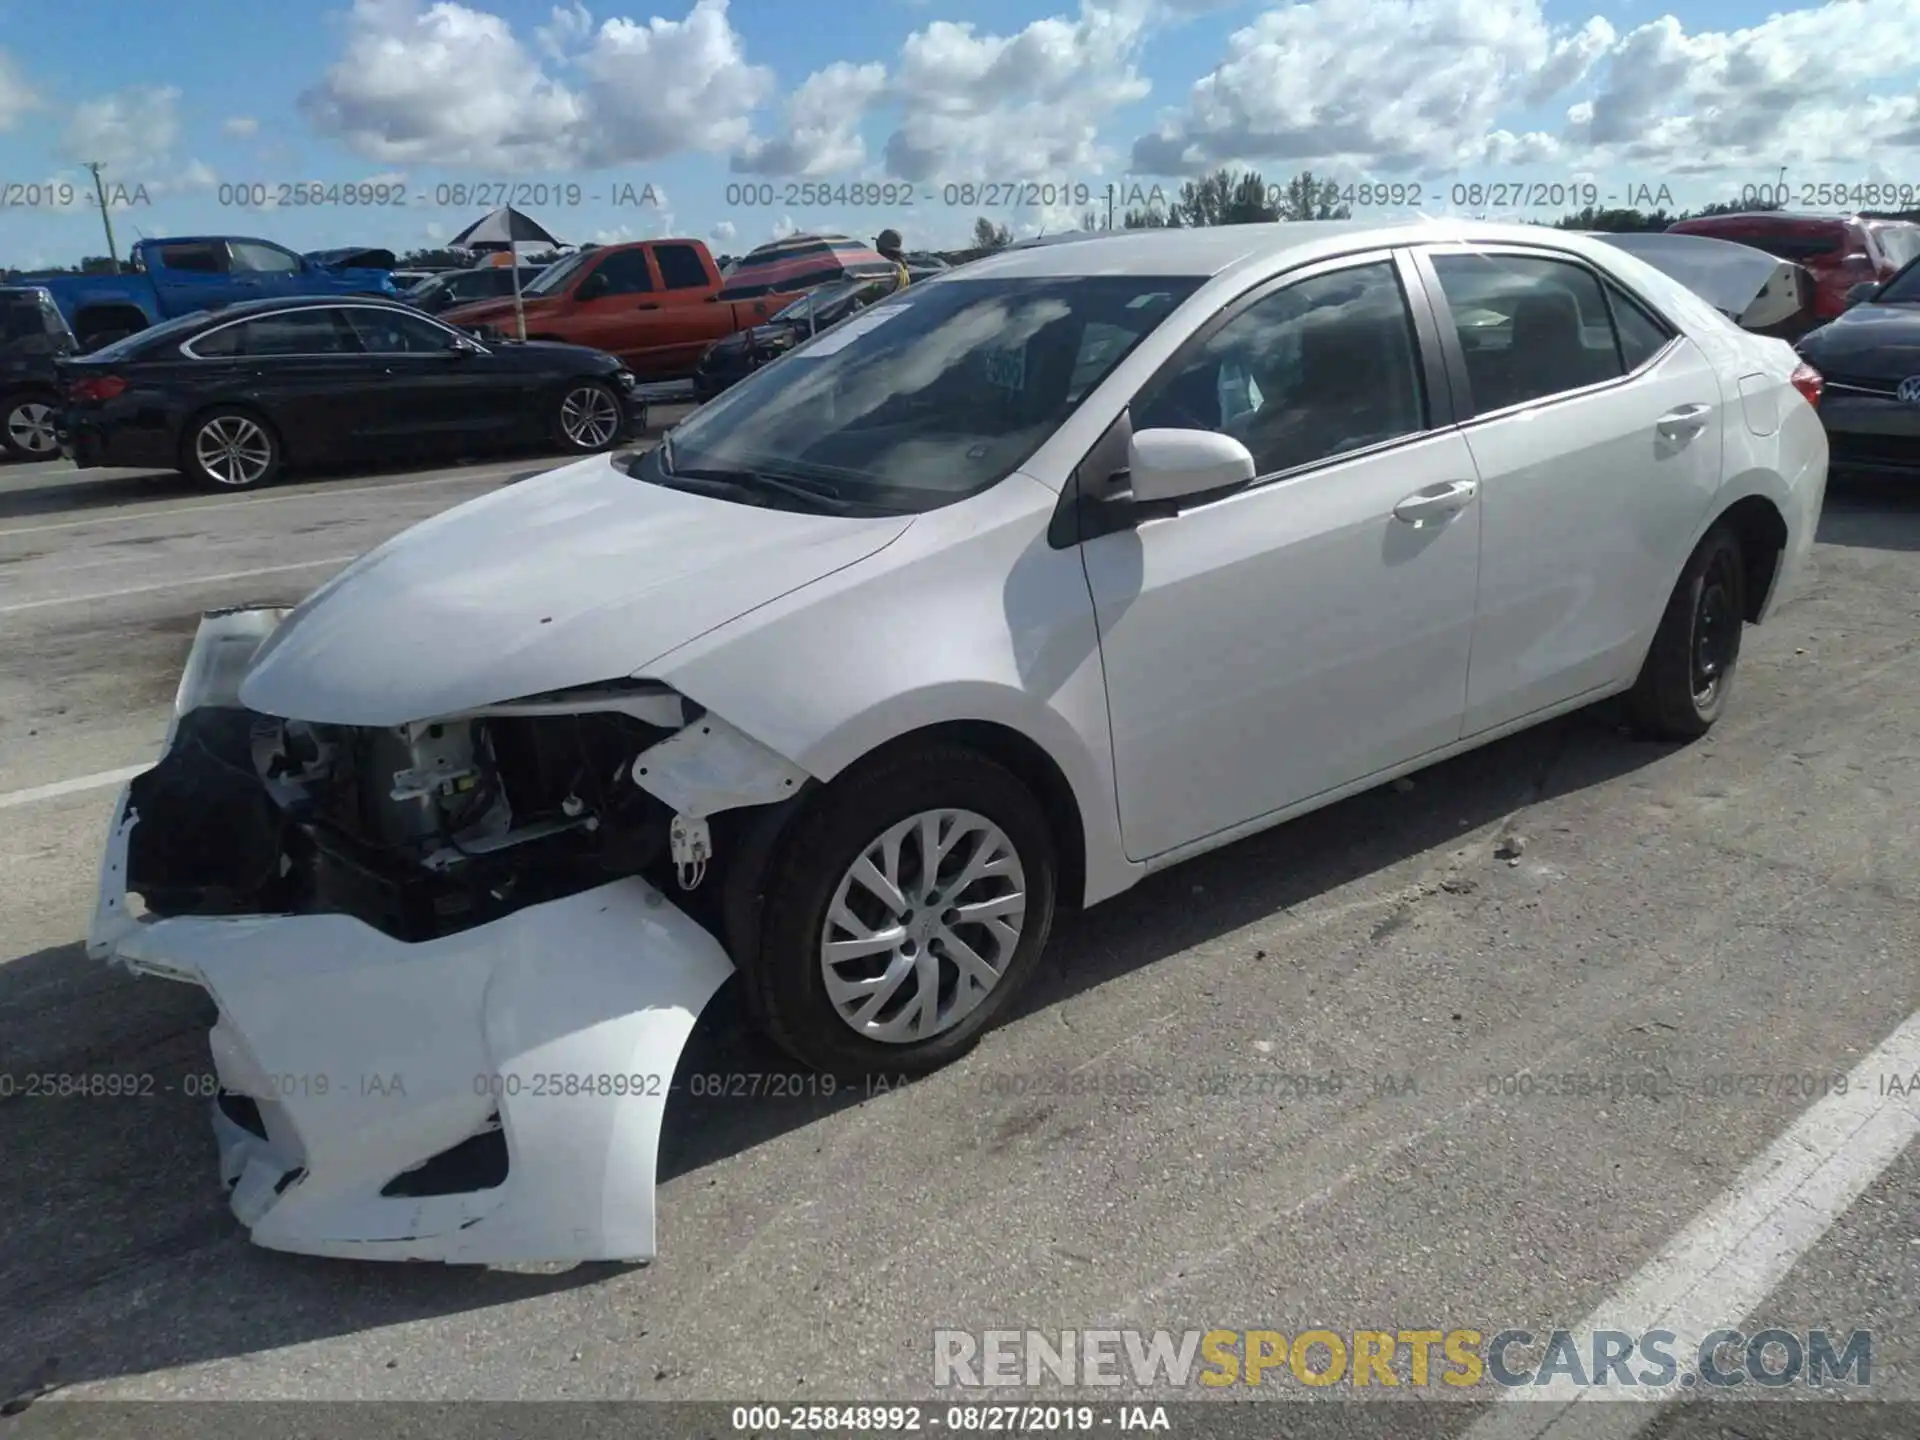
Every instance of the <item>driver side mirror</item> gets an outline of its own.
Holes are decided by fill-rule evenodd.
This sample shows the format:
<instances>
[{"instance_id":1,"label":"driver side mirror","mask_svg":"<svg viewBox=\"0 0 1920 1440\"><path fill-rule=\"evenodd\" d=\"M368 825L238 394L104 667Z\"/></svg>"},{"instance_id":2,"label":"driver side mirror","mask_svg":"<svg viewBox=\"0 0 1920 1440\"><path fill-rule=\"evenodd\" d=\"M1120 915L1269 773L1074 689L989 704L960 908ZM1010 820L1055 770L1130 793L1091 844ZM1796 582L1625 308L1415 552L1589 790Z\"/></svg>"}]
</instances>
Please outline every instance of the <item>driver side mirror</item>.
<instances>
[{"instance_id":1,"label":"driver side mirror","mask_svg":"<svg viewBox=\"0 0 1920 1440\"><path fill-rule=\"evenodd\" d=\"M1231 436L1200 429L1146 429L1132 434L1128 449L1128 464L1133 500L1146 503L1181 499L1251 482L1258 470L1249 448Z\"/></svg>"},{"instance_id":2,"label":"driver side mirror","mask_svg":"<svg viewBox=\"0 0 1920 1440\"><path fill-rule=\"evenodd\" d=\"M584 302L599 298L610 291L610 283L604 273L596 272L585 279L576 291L575 300Z\"/></svg>"},{"instance_id":3,"label":"driver side mirror","mask_svg":"<svg viewBox=\"0 0 1920 1440\"><path fill-rule=\"evenodd\" d=\"M462 336L457 336L450 339L447 350L450 357L456 359L464 359L480 353L480 347L475 340Z\"/></svg>"},{"instance_id":4,"label":"driver side mirror","mask_svg":"<svg viewBox=\"0 0 1920 1440\"><path fill-rule=\"evenodd\" d=\"M1871 301L1880 290L1878 282L1861 282L1849 288L1845 295L1845 302L1848 307Z\"/></svg>"}]
</instances>

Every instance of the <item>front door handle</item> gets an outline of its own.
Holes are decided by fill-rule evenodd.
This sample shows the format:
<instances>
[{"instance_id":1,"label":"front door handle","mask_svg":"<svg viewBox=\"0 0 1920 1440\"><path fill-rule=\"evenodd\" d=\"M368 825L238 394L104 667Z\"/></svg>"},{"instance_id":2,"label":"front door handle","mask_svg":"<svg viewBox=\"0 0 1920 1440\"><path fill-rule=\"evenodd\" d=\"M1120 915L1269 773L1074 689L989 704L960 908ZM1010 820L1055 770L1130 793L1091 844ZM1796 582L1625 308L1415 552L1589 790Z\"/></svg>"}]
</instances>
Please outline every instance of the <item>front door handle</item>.
<instances>
[{"instance_id":1,"label":"front door handle","mask_svg":"<svg viewBox=\"0 0 1920 1440\"><path fill-rule=\"evenodd\" d=\"M1440 520L1459 512L1472 502L1477 493L1477 481L1459 480L1429 486L1407 497L1394 507L1394 518L1417 526L1429 521Z\"/></svg>"},{"instance_id":2,"label":"front door handle","mask_svg":"<svg viewBox=\"0 0 1920 1440\"><path fill-rule=\"evenodd\" d=\"M1689 438L1705 428L1712 407L1705 404L1695 403L1680 406L1661 417L1657 424L1658 434L1669 439Z\"/></svg>"}]
</instances>

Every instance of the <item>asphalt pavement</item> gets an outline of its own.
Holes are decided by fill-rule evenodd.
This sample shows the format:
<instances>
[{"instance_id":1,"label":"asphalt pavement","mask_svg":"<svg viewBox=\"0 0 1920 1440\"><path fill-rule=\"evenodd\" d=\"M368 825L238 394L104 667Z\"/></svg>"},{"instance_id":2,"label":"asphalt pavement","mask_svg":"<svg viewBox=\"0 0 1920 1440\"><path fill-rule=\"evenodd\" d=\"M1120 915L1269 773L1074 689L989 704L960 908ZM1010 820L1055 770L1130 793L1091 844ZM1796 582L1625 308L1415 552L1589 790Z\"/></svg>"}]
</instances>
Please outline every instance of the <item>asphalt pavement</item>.
<instances>
[{"instance_id":1,"label":"asphalt pavement","mask_svg":"<svg viewBox=\"0 0 1920 1440\"><path fill-rule=\"evenodd\" d=\"M1181 867L1065 925L1023 1013L949 1071L891 1092L825 1095L787 1079L690 1086L692 1076L791 1077L792 1068L747 1032L730 986L702 1018L666 1116L657 1260L650 1265L491 1271L309 1260L253 1248L225 1209L203 1102L182 1092L206 1070L207 1003L196 990L95 967L80 950L116 776L153 759L198 613L219 605L298 598L356 554L412 523L558 462L537 457L430 471L306 479L251 496L200 496L173 479L37 465L0 468L0 1073L145 1074L153 1090L140 1098L0 1097L0 1398L42 1396L11 1423L26 1429L66 1399L817 1399L931 1397L934 1329L1530 1329L1573 1327L1682 1289L1733 1326L1873 1331L1872 1396L1920 1402L1920 1152L1905 1148L1920 1098L1865 1103L1861 1067L1904 1065L1920 1029L1920 491L1834 482L1808 588L1747 643L1730 709L1710 739L1684 748L1632 741L1608 706L1577 714ZM1436 1394L1412 1433L1455 1434L1500 1420L1483 1388ZM1767 1186L1819 1149L1822 1180L1765 1209ZM1644 1408L1630 1428L1689 1436L1699 1408ZM1877 1150L1850 1137L1862 1114L1892 1111Z\"/></svg>"}]
</instances>

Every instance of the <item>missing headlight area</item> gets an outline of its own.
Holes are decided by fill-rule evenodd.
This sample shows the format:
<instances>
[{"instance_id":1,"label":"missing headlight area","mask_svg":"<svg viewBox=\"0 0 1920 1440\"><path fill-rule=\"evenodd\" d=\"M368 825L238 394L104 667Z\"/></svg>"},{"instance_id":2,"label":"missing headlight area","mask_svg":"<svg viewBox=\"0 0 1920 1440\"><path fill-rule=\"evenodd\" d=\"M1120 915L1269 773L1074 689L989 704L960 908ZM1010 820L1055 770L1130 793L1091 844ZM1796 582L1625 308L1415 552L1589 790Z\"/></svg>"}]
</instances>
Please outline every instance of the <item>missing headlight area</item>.
<instances>
[{"instance_id":1,"label":"missing headlight area","mask_svg":"<svg viewBox=\"0 0 1920 1440\"><path fill-rule=\"evenodd\" d=\"M237 707L200 708L183 715L167 755L130 788L136 823L129 838L127 885L155 916L345 913L409 943L432 939L621 877L647 873L665 855L674 812L632 777L634 759L675 732L622 708L556 714L549 703L516 715L503 708L472 717L383 728L329 726L275 718Z\"/></svg>"}]
</instances>

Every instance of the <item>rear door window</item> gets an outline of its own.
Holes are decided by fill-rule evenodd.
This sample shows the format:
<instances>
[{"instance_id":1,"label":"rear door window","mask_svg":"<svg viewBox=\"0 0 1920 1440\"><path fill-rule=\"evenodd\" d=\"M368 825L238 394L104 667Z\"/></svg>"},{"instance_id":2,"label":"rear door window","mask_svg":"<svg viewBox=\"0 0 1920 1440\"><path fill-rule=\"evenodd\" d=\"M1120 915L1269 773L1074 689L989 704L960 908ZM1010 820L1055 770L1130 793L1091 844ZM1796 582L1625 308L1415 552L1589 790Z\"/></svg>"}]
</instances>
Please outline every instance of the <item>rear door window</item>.
<instances>
[{"instance_id":1,"label":"rear door window","mask_svg":"<svg viewBox=\"0 0 1920 1440\"><path fill-rule=\"evenodd\" d=\"M190 343L195 355L205 358L263 358L351 354L359 352L359 343L335 309L310 309L263 316L214 330Z\"/></svg>"},{"instance_id":2,"label":"rear door window","mask_svg":"<svg viewBox=\"0 0 1920 1440\"><path fill-rule=\"evenodd\" d=\"M1559 259L1495 254L1437 254L1430 258L1460 339L1475 412L1482 413L1539 400L1616 378L1626 373L1600 281L1584 267Z\"/></svg>"},{"instance_id":3,"label":"rear door window","mask_svg":"<svg viewBox=\"0 0 1920 1440\"><path fill-rule=\"evenodd\" d=\"M653 249L664 287L669 290L678 289L707 288L711 281L698 253L692 246L681 244L660 244Z\"/></svg>"}]
</instances>

